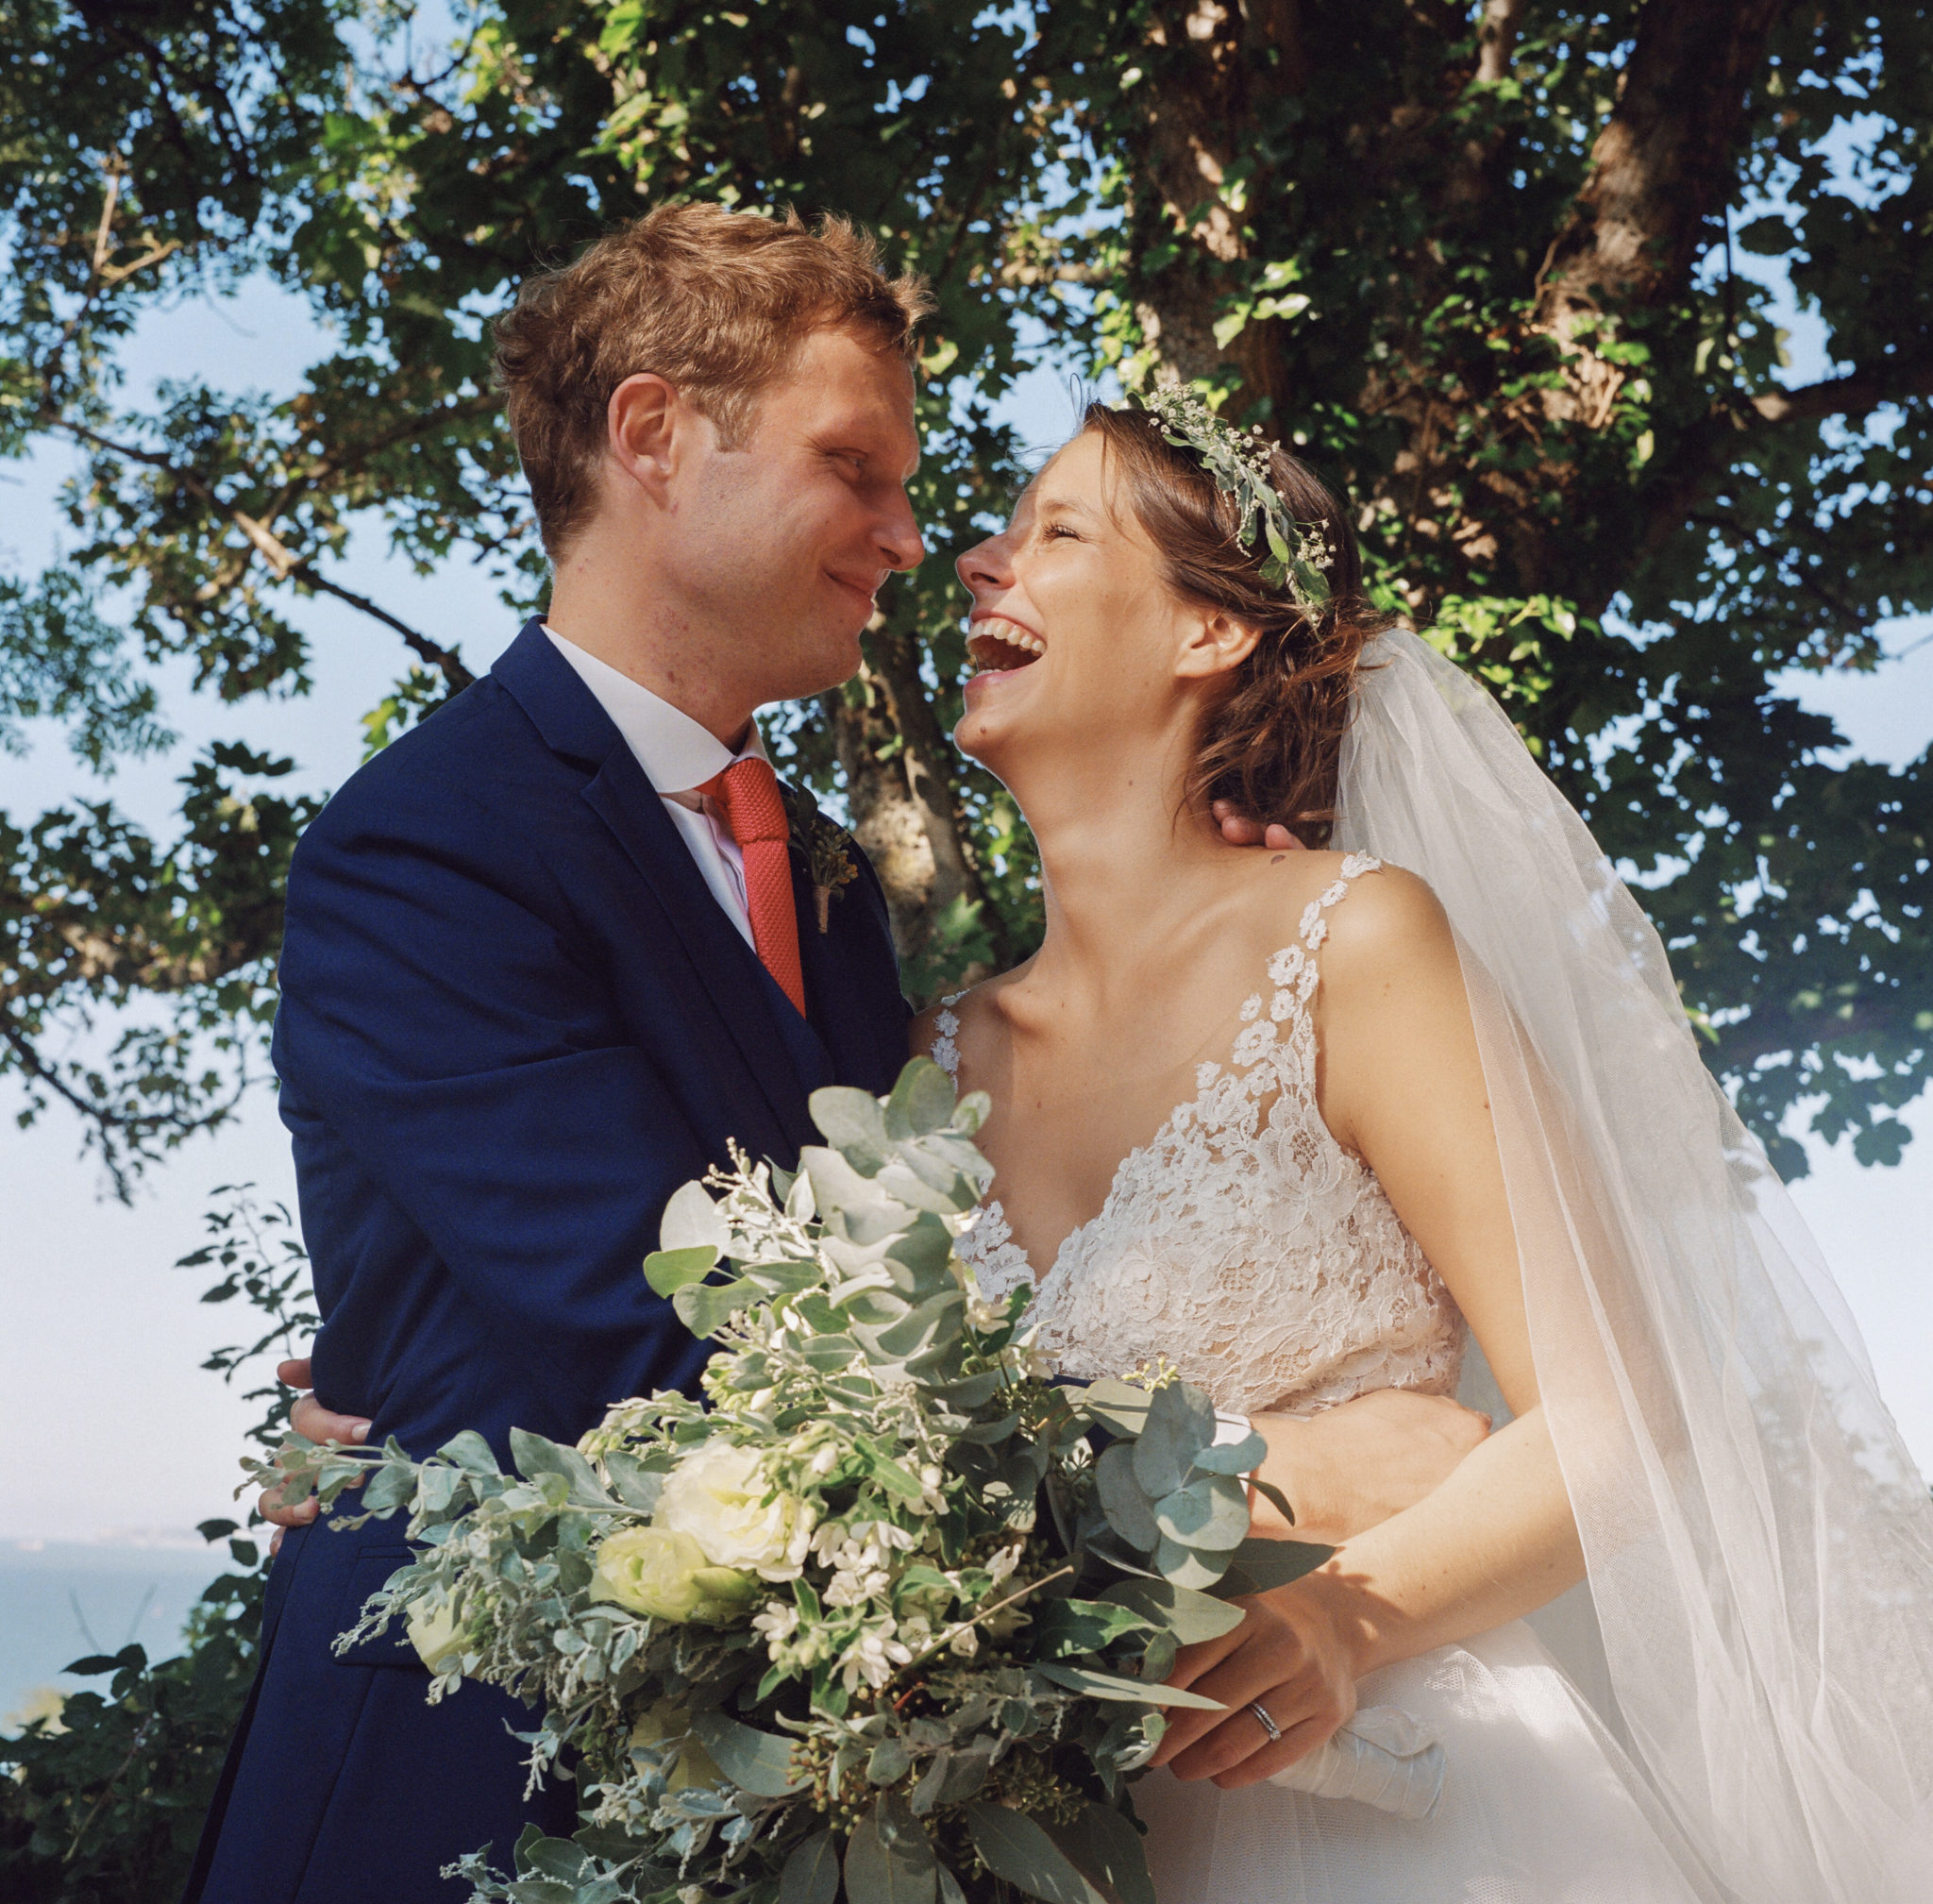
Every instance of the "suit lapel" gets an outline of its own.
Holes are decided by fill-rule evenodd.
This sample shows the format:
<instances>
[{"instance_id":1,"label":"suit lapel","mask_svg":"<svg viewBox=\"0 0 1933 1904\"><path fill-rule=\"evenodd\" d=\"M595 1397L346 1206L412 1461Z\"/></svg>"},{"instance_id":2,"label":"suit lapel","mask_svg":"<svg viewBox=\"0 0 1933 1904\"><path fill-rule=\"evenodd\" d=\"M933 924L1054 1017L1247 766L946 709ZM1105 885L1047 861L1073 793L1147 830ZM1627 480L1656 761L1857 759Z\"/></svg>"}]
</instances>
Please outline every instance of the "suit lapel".
<instances>
[{"instance_id":1,"label":"suit lapel","mask_svg":"<svg viewBox=\"0 0 1933 1904\"><path fill-rule=\"evenodd\" d=\"M778 1008L792 1011L749 947L717 903L629 747L619 745L584 790L583 797L610 828L652 889L670 926L683 945L699 980L779 1123L797 1141L810 1135L796 1129L806 1088L781 1024Z\"/></svg>"},{"instance_id":2,"label":"suit lapel","mask_svg":"<svg viewBox=\"0 0 1933 1904\"><path fill-rule=\"evenodd\" d=\"M753 1154L789 1153L814 1136L802 1114L807 1087L777 1013L792 1009L711 892L634 754L590 691L533 619L492 671L519 702L553 750L597 767L581 795L615 837L639 873L689 965L689 977L721 1021L754 1089L776 1124L782 1142L762 1144L749 1130L733 1133Z\"/></svg>"},{"instance_id":3,"label":"suit lapel","mask_svg":"<svg viewBox=\"0 0 1933 1904\"><path fill-rule=\"evenodd\" d=\"M867 1003L854 984L838 933L820 934L809 874L796 852L793 857L795 907L798 920L801 960L812 1027L827 1055L827 1077L837 1075L843 1082L856 1082L873 1068L868 1064L854 1065L855 1056L863 1052L870 1056L870 1033L866 1011ZM844 892L832 900L834 908L846 901Z\"/></svg>"}]
</instances>

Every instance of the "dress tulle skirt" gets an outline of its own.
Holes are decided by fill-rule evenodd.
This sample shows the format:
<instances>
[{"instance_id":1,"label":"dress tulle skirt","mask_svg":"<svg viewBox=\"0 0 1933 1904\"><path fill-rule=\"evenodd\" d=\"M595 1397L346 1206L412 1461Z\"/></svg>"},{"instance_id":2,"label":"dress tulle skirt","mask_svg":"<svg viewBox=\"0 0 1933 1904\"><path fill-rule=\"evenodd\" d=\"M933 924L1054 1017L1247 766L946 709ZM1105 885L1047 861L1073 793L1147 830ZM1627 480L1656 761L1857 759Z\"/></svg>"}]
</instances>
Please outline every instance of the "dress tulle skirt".
<instances>
[{"instance_id":1,"label":"dress tulle skirt","mask_svg":"<svg viewBox=\"0 0 1933 1904\"><path fill-rule=\"evenodd\" d=\"M1629 1760L1526 1625L1519 1623L1372 1674L1358 1686L1360 1704L1402 1707L1432 1729L1447 1754L1447 1775L1437 1811L1424 1822L1407 1822L1358 1803L1313 1797L1265 1784L1227 1793L1158 1771L1136 1783L1135 1803L1151 1828L1147 1844L1158 1904L1711 1904L1720 1896L1647 1794Z\"/></svg>"}]
</instances>

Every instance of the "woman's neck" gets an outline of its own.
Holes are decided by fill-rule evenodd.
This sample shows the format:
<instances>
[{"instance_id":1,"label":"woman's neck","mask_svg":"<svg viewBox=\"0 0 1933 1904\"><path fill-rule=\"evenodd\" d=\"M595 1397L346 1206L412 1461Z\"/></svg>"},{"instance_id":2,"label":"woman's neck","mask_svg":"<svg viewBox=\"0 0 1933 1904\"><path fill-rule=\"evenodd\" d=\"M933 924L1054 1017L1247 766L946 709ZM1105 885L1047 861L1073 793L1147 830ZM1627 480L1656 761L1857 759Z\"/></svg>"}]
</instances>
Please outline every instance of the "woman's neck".
<instances>
[{"instance_id":1,"label":"woman's neck","mask_svg":"<svg viewBox=\"0 0 1933 1904\"><path fill-rule=\"evenodd\" d=\"M1080 971L1106 984L1121 969L1140 969L1151 952L1173 945L1226 881L1229 849L1182 800L1189 748L1179 738L1166 747L1123 746L1112 757L1091 756L1070 770L1061 762L1023 793L1016 787L1041 854L1048 929L1034 972L1044 981Z\"/></svg>"}]
</instances>

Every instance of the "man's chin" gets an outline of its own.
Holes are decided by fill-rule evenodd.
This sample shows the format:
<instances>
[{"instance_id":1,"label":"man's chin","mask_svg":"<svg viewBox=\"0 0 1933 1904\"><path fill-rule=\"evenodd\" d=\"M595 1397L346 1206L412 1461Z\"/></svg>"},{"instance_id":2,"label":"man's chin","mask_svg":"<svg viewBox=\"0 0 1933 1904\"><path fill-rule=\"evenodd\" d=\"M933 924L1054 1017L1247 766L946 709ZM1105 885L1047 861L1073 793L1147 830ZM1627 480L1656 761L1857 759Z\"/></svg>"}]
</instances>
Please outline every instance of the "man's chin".
<instances>
[{"instance_id":1,"label":"man's chin","mask_svg":"<svg viewBox=\"0 0 1933 1904\"><path fill-rule=\"evenodd\" d=\"M805 699L837 688L856 675L864 660L861 640L865 622L827 633L821 638L801 646L795 658L796 665L786 670L789 683L768 697L771 700Z\"/></svg>"}]
</instances>

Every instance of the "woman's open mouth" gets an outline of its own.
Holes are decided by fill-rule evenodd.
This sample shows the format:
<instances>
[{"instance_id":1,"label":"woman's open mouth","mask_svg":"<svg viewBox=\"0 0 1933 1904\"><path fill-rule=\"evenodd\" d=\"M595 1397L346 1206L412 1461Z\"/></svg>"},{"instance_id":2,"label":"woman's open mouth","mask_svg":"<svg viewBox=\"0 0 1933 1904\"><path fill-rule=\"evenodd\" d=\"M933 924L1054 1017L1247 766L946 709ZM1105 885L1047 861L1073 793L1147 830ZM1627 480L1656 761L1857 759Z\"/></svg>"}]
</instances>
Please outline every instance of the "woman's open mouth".
<instances>
[{"instance_id":1,"label":"woman's open mouth","mask_svg":"<svg viewBox=\"0 0 1933 1904\"><path fill-rule=\"evenodd\" d=\"M983 674L1012 673L1034 664L1045 651L1045 645L1036 634L1002 617L989 615L971 623L966 643L968 653Z\"/></svg>"}]
</instances>

